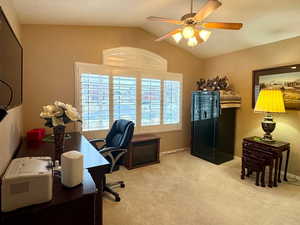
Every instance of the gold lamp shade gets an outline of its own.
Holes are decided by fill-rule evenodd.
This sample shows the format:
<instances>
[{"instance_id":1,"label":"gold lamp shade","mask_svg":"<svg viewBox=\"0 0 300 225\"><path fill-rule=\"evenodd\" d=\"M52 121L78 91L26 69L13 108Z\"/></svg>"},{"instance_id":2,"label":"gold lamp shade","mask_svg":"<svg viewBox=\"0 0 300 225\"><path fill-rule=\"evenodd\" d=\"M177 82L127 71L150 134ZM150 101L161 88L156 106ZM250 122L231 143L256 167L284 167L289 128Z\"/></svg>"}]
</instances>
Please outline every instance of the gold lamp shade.
<instances>
[{"instance_id":1,"label":"gold lamp shade","mask_svg":"<svg viewBox=\"0 0 300 225\"><path fill-rule=\"evenodd\" d=\"M264 89L260 91L255 107L254 111L256 112L283 113L285 112L285 109L283 95L281 90L271 89Z\"/></svg>"}]
</instances>

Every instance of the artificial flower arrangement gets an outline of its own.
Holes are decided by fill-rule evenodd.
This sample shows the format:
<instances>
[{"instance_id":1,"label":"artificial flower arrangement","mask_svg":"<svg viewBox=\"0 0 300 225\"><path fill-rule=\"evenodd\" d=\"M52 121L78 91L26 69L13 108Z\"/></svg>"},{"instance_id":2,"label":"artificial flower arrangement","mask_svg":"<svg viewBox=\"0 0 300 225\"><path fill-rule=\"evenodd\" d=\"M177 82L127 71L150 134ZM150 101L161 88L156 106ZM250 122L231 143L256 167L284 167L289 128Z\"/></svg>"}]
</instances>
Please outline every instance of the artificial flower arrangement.
<instances>
[{"instance_id":1,"label":"artificial flower arrangement","mask_svg":"<svg viewBox=\"0 0 300 225\"><path fill-rule=\"evenodd\" d=\"M45 126L51 128L59 126L64 126L69 123L72 122L81 122L79 113L76 108L69 104L65 104L65 103L59 101L55 101L54 105L50 105L44 106L42 112L40 113L40 117L46 120Z\"/></svg>"},{"instance_id":2,"label":"artificial flower arrangement","mask_svg":"<svg viewBox=\"0 0 300 225\"><path fill-rule=\"evenodd\" d=\"M48 128L53 128L53 135L49 137L54 137L55 155L55 160L60 160L61 154L63 153L64 149L64 141L66 137L65 132L65 125L71 122L81 122L79 113L78 113L77 109L72 106L73 105L63 103L59 101L55 101L53 105L50 105L44 106L42 112L40 113L40 117L46 120L45 126L50 127Z\"/></svg>"}]
</instances>

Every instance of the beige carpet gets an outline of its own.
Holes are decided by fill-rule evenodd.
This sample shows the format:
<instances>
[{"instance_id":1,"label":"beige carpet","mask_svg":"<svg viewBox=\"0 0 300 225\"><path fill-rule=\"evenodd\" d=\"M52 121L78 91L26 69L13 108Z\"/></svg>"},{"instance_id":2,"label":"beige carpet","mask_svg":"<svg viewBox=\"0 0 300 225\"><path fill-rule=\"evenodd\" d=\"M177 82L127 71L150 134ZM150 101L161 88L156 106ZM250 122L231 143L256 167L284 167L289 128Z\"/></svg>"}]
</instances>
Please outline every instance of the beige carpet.
<instances>
[{"instance_id":1,"label":"beige carpet","mask_svg":"<svg viewBox=\"0 0 300 225\"><path fill-rule=\"evenodd\" d=\"M112 181L123 180L126 182L126 189L117 189L121 196L121 202L113 202L107 197L104 198L104 225L300 225L300 187L284 183L275 188L265 188L254 186L254 175L252 179L240 180L240 160L235 160L218 166L192 156L187 151L163 156L160 164L145 167L132 170L123 169L110 175L108 179Z\"/></svg>"}]
</instances>

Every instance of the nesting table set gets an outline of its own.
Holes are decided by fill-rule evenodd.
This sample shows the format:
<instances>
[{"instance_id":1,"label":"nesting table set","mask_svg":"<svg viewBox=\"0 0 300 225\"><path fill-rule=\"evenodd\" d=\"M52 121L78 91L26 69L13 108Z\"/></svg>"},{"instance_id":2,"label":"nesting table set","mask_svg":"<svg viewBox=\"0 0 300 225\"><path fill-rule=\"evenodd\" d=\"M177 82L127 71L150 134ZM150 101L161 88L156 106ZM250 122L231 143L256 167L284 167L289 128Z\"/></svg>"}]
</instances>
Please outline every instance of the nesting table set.
<instances>
[{"instance_id":1,"label":"nesting table set","mask_svg":"<svg viewBox=\"0 0 300 225\"><path fill-rule=\"evenodd\" d=\"M245 176L251 176L252 172L256 172L256 184L258 187L260 183L262 187L265 187L265 177L266 167L269 167L268 180L268 187L277 187L278 183L281 183L281 172L283 157L283 152L287 151L286 152L286 160L284 174L284 181L287 181L287 173L290 151L290 144L285 142L278 141L270 142L265 142L259 137L254 136L254 137L243 138L242 166L241 175L241 179L245 179ZM245 173L247 168L247 174Z\"/></svg>"}]
</instances>

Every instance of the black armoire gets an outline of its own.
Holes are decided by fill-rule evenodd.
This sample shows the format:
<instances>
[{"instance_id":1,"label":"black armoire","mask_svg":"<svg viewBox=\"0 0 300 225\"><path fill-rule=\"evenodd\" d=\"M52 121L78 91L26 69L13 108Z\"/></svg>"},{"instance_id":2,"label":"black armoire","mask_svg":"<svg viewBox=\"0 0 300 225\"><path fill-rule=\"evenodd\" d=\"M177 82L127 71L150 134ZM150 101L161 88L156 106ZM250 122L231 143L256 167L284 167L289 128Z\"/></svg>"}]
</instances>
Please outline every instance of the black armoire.
<instances>
[{"instance_id":1,"label":"black armoire","mask_svg":"<svg viewBox=\"0 0 300 225\"><path fill-rule=\"evenodd\" d=\"M220 95L218 91L195 91L192 95L192 107L191 111L192 133L191 154L206 160L215 164L220 164L233 159L234 155L235 122L235 108L229 108L221 109L220 99Z\"/></svg>"}]
</instances>

